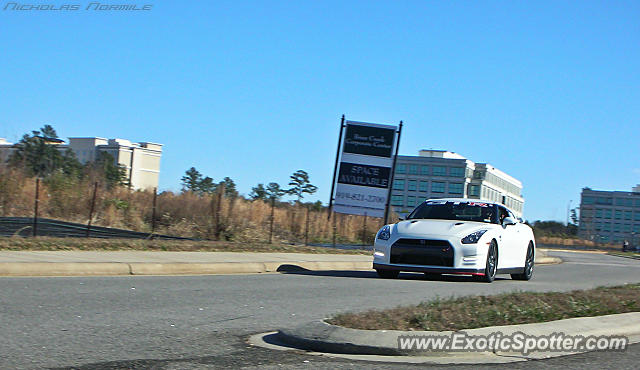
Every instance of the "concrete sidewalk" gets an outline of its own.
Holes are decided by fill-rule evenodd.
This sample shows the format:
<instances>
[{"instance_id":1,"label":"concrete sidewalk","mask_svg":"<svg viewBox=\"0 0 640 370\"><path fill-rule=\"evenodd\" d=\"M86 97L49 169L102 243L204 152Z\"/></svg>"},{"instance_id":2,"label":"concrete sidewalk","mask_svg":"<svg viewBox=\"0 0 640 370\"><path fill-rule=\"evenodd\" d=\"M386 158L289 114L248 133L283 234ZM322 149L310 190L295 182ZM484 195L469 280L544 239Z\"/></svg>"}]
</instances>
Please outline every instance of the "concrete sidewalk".
<instances>
[{"instance_id":1,"label":"concrete sidewalk","mask_svg":"<svg viewBox=\"0 0 640 370\"><path fill-rule=\"evenodd\" d=\"M73 276L96 275L155 275L202 274L261 273L283 271L294 269L304 269L313 271L330 270L372 270L372 255L282 253L218 252L173 252L151 251L0 251L0 276ZM557 259L547 256L540 249L536 260L537 264L558 263Z\"/></svg>"},{"instance_id":2,"label":"concrete sidewalk","mask_svg":"<svg viewBox=\"0 0 640 370\"><path fill-rule=\"evenodd\" d=\"M368 255L284 253L213 252L172 252L150 251L0 251L0 276L61 276L84 275L154 275L199 274L259 273L280 271L290 268L300 268L310 270L368 270L372 268L372 257Z\"/></svg>"},{"instance_id":3,"label":"concrete sidewalk","mask_svg":"<svg viewBox=\"0 0 640 370\"><path fill-rule=\"evenodd\" d=\"M250 343L268 348L284 350L299 349L318 352L327 355L356 360L395 362L450 364L469 363L507 363L549 358L587 352L595 350L584 347L566 348L555 347L555 352L545 348L530 347L531 353L515 352L515 345L511 351L490 348L480 351L453 351L428 349L402 349L399 345L399 337L409 338L444 337L450 338L455 332L449 331L362 330L330 325L321 319L292 329L281 329L276 333L264 333L251 337ZM599 337L610 336L627 337L627 344L640 342L640 312L627 313L589 317L582 317L546 322L510 325L458 330L456 334L464 334L470 337L487 337L498 334L502 337L509 337L518 333L529 338L545 336L549 338L560 334L564 337Z\"/></svg>"}]
</instances>

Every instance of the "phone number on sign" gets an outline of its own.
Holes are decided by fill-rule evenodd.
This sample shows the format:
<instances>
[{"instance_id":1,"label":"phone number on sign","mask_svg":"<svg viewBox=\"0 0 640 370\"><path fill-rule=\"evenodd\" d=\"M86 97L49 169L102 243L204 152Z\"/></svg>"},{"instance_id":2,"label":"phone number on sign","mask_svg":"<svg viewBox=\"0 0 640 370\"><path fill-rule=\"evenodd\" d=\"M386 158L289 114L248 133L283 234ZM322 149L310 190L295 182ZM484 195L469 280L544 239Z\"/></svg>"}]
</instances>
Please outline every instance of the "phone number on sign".
<instances>
[{"instance_id":1,"label":"phone number on sign","mask_svg":"<svg viewBox=\"0 0 640 370\"><path fill-rule=\"evenodd\" d=\"M380 203L384 204L386 199L385 197L376 196L372 195L367 195L359 193L340 192L336 192L336 199L348 199L356 201L363 201L367 202Z\"/></svg>"}]
</instances>

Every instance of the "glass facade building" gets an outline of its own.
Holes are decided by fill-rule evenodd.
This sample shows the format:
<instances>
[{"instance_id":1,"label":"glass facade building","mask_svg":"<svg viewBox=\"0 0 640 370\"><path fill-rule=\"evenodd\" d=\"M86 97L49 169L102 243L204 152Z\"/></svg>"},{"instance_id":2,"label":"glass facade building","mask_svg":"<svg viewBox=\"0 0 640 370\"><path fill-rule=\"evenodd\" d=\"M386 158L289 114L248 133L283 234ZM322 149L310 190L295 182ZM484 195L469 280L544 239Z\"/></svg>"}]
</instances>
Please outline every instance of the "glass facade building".
<instances>
[{"instance_id":1,"label":"glass facade building","mask_svg":"<svg viewBox=\"0 0 640 370\"><path fill-rule=\"evenodd\" d=\"M602 242L612 242L619 243L626 239L631 242L637 244L640 238L640 186L636 186L631 192L619 191L600 191L584 188L581 193L580 216L578 235L582 238Z\"/></svg>"},{"instance_id":2,"label":"glass facade building","mask_svg":"<svg viewBox=\"0 0 640 370\"><path fill-rule=\"evenodd\" d=\"M391 205L396 213L404 217L416 206L427 199L442 198L469 198L490 201L504 204L512 210L518 217L522 216L524 201L522 194L522 185L520 181L486 163L475 163L456 153L438 150L421 150L418 156L398 156L392 190Z\"/></svg>"}]
</instances>

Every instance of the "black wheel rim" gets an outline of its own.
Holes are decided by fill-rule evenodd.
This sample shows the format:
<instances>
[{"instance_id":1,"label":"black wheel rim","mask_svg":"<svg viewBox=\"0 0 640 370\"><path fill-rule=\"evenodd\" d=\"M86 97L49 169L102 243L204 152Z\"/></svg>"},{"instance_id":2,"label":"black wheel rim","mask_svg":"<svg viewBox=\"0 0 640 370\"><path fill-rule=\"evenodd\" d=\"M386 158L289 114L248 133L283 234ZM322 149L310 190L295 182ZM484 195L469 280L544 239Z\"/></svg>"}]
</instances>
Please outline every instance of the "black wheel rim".
<instances>
[{"instance_id":1,"label":"black wheel rim","mask_svg":"<svg viewBox=\"0 0 640 370\"><path fill-rule=\"evenodd\" d=\"M487 273L489 277L491 277L495 276L496 268L495 245L491 245L487 262Z\"/></svg>"},{"instance_id":2,"label":"black wheel rim","mask_svg":"<svg viewBox=\"0 0 640 370\"><path fill-rule=\"evenodd\" d=\"M529 246L527 253L527 255L525 267L525 272L526 276L530 276L532 274L534 262L533 257L533 249Z\"/></svg>"}]
</instances>

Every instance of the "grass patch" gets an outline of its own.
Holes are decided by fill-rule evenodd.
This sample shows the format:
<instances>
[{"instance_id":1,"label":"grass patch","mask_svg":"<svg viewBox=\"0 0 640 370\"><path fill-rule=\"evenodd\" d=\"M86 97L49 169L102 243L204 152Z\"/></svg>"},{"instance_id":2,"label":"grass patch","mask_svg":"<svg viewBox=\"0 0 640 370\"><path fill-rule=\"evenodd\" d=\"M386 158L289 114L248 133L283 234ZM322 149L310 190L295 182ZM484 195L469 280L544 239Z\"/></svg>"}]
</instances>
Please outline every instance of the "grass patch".
<instances>
[{"instance_id":1,"label":"grass patch","mask_svg":"<svg viewBox=\"0 0 640 370\"><path fill-rule=\"evenodd\" d=\"M116 239L80 238L61 238L39 237L35 238L5 237L0 239L0 250L26 251L31 250L48 251L182 251L231 252L253 252L332 254L359 254L370 255L371 251L361 250L345 250L323 247L307 246L278 243L271 244L252 242L202 241L162 240Z\"/></svg>"},{"instance_id":2,"label":"grass patch","mask_svg":"<svg viewBox=\"0 0 640 370\"><path fill-rule=\"evenodd\" d=\"M640 284L628 284L623 286L609 287L601 287L589 290L579 290L568 292L548 292L544 293L526 292L509 293L493 296L476 296L434 300L413 306L401 307L385 310L373 310L361 313L350 313L340 314L327 321L332 324L356 329L385 330L419 330L440 331L469 329L493 326L544 322L577 317L586 317L640 311Z\"/></svg>"}]
</instances>

